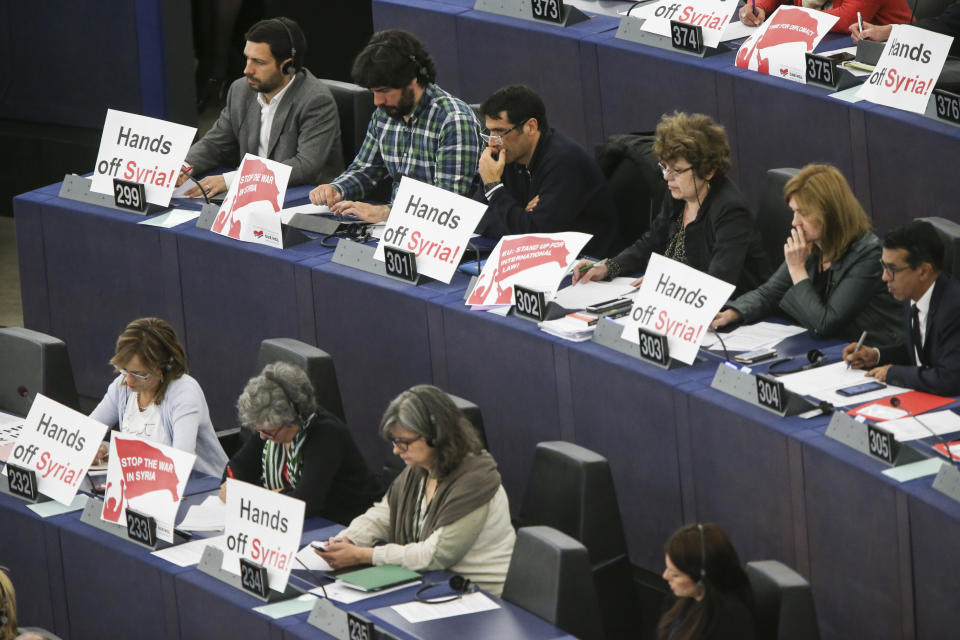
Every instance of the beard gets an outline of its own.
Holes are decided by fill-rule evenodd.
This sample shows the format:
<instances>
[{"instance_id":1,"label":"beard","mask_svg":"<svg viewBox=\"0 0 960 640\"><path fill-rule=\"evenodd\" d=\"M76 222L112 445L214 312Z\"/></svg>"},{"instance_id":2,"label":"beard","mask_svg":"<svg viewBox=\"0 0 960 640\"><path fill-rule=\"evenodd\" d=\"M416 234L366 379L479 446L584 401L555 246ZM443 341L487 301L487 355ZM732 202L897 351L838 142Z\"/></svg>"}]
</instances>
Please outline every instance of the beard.
<instances>
[{"instance_id":1,"label":"beard","mask_svg":"<svg viewBox=\"0 0 960 640\"><path fill-rule=\"evenodd\" d=\"M263 81L259 81L255 78L248 76L248 82L252 89L260 93L270 93L280 88L283 83L283 75L278 73L276 75L265 79Z\"/></svg>"},{"instance_id":2,"label":"beard","mask_svg":"<svg viewBox=\"0 0 960 640\"><path fill-rule=\"evenodd\" d=\"M381 105L379 108L390 117L397 120L401 120L406 116L410 115L414 108L414 92L412 88L408 86L403 89L397 105L393 106Z\"/></svg>"}]
</instances>

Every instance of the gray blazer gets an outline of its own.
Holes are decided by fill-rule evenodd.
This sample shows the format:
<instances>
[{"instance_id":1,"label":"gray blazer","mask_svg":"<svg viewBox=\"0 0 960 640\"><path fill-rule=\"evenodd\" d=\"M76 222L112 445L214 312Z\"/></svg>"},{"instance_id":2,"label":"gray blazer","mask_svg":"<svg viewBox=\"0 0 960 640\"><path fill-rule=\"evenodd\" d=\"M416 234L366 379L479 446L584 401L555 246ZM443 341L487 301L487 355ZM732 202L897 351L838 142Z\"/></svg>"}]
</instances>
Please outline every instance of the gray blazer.
<instances>
[{"instance_id":1,"label":"gray blazer","mask_svg":"<svg viewBox=\"0 0 960 640\"><path fill-rule=\"evenodd\" d=\"M815 289L812 280L817 264L818 256L812 254L805 265L810 278L794 285L786 264L782 264L766 283L730 302L727 306L740 312L745 323L755 322L776 312L778 308L798 323L819 336L856 340L863 330L867 330L871 340L878 344L894 342L899 338L901 305L893 299L881 277L881 244L875 235L868 231L851 243L843 255L832 263L826 272L827 282L823 296Z\"/></svg>"},{"instance_id":2,"label":"gray blazer","mask_svg":"<svg viewBox=\"0 0 960 640\"><path fill-rule=\"evenodd\" d=\"M288 186L327 183L340 174L344 167L339 119L334 97L325 84L304 68L297 72L296 81L283 98L274 116L267 158L292 166ZM260 123L260 104L244 76L231 83L226 104L216 122L203 138L192 146L186 157L186 163L194 166L194 175L200 175L218 167L236 169L245 153L258 154Z\"/></svg>"}]
</instances>

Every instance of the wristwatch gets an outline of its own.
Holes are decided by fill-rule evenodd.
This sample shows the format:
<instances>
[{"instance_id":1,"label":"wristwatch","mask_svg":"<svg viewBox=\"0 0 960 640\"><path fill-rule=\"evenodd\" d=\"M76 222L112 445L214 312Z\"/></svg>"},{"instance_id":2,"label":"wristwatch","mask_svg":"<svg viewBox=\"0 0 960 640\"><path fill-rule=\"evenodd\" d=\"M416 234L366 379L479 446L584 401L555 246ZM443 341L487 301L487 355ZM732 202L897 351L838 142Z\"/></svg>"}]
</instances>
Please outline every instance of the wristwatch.
<instances>
[{"instance_id":1,"label":"wristwatch","mask_svg":"<svg viewBox=\"0 0 960 640\"><path fill-rule=\"evenodd\" d=\"M499 188L503 187L503 183L500 181L494 181L496 182L485 183L483 186L484 194L486 199L489 200L492 194L498 190Z\"/></svg>"}]
</instances>

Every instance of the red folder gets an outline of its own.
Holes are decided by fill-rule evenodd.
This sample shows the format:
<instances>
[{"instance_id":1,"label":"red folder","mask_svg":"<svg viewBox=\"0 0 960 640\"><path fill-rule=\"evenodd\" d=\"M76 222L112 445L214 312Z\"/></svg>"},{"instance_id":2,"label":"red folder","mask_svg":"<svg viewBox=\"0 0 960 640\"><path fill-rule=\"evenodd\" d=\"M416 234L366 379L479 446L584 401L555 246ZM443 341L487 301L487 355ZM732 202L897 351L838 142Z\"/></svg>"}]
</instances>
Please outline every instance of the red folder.
<instances>
[{"instance_id":1,"label":"red folder","mask_svg":"<svg viewBox=\"0 0 960 640\"><path fill-rule=\"evenodd\" d=\"M899 409L907 412L910 416L921 414L944 406L953 403L955 399L917 391L907 392L871 401L858 406L848 411L850 416L858 416L860 410L868 406L875 405L894 407L889 401L893 398L899 398L900 402Z\"/></svg>"}]
</instances>

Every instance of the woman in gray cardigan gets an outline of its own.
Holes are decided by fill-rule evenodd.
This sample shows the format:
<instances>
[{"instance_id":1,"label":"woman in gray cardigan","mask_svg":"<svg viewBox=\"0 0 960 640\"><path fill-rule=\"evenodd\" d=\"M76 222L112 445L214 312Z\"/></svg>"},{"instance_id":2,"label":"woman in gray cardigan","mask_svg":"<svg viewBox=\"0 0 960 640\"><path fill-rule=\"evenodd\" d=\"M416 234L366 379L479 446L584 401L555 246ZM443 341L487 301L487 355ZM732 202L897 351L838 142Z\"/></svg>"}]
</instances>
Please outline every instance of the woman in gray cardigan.
<instances>
[{"instance_id":1,"label":"woman in gray cardigan","mask_svg":"<svg viewBox=\"0 0 960 640\"><path fill-rule=\"evenodd\" d=\"M195 469L206 474L219 476L227 462L227 457L216 436L202 389L197 381L189 375L184 350L171 326L160 318L141 318L129 323L118 339L114 357L109 361L119 373L90 417L109 426L116 425L122 433L137 435L148 440L196 454ZM107 446L102 444L96 461L106 461Z\"/></svg>"},{"instance_id":2,"label":"woman in gray cardigan","mask_svg":"<svg viewBox=\"0 0 960 640\"><path fill-rule=\"evenodd\" d=\"M831 165L812 164L805 167L784 186L784 198L794 213L791 232L784 245L784 262L766 283L732 301L713 320L714 329L739 321L747 323L755 322L779 311L818 336L856 340L863 330L869 331L871 339L895 341L899 333L900 305L891 296L881 278L881 243L870 229L870 221L840 171Z\"/></svg>"}]
</instances>

